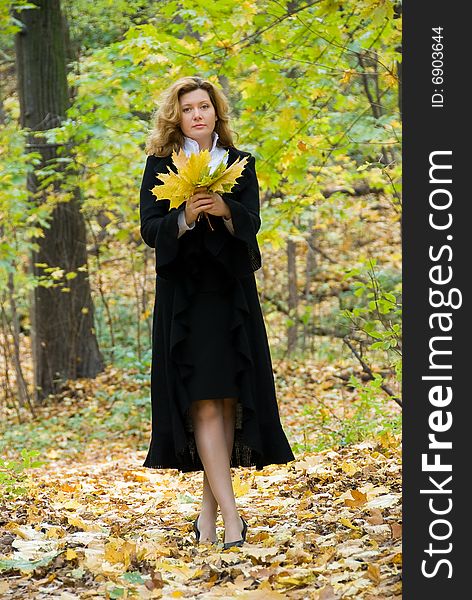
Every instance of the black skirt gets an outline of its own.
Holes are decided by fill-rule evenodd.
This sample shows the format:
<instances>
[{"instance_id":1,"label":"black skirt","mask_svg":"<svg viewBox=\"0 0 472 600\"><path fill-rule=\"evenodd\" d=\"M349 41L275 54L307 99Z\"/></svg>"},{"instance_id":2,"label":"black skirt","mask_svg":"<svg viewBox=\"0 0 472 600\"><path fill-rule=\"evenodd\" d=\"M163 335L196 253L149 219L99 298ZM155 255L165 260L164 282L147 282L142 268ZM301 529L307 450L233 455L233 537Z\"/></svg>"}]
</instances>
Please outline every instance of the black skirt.
<instances>
[{"instance_id":1,"label":"black skirt","mask_svg":"<svg viewBox=\"0 0 472 600\"><path fill-rule=\"evenodd\" d=\"M188 336L185 342L187 355L193 358L193 371L187 380L187 390L191 401L202 399L211 399L237 397L239 393L236 381L236 353L230 342L230 330L231 306L230 299L225 292L219 291L205 290L195 294L189 312L189 322L191 326Z\"/></svg>"}]
</instances>

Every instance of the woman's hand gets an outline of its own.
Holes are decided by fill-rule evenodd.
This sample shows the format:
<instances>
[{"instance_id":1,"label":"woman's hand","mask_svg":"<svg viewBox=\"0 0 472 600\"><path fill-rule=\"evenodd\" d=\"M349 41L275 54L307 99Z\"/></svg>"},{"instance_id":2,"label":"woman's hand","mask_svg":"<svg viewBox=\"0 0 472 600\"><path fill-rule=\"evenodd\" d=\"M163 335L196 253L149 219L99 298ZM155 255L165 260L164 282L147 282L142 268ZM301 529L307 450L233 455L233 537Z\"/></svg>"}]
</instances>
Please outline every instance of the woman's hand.
<instances>
[{"instance_id":1,"label":"woman's hand","mask_svg":"<svg viewBox=\"0 0 472 600\"><path fill-rule=\"evenodd\" d=\"M198 216L202 212L206 212L215 216L223 216L227 218L231 217L231 213L228 206L219 193L209 191L205 188L197 188L192 196L186 201L185 215L188 226L195 222Z\"/></svg>"}]
</instances>

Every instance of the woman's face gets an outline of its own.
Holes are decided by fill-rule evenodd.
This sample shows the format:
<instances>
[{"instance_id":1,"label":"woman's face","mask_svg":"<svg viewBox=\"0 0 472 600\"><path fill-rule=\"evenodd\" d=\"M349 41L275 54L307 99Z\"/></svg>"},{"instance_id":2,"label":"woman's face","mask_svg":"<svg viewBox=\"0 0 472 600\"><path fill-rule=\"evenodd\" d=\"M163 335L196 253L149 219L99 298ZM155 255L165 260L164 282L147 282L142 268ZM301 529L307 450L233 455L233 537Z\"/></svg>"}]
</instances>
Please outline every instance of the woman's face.
<instances>
[{"instance_id":1,"label":"woman's face","mask_svg":"<svg viewBox=\"0 0 472 600\"><path fill-rule=\"evenodd\" d=\"M196 89L181 96L179 101L181 116L180 126L184 135L197 141L201 148L211 148L210 142L217 118L214 106L212 104L208 92L202 89Z\"/></svg>"}]
</instances>

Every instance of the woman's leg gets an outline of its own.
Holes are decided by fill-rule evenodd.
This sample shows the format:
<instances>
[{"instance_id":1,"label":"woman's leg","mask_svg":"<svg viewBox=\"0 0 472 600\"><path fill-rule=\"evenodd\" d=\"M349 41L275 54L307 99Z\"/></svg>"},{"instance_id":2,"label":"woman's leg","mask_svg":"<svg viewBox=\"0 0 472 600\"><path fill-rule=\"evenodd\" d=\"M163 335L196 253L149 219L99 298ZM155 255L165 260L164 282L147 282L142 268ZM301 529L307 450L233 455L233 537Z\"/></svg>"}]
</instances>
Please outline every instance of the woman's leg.
<instances>
[{"instance_id":1,"label":"woman's leg","mask_svg":"<svg viewBox=\"0 0 472 600\"><path fill-rule=\"evenodd\" d=\"M218 504L212 492L206 472L204 470L203 475L203 482L202 505L198 522L199 529L201 533L201 541L216 539L216 524ZM230 458L234 441L234 432L236 417L236 398L223 398L223 416L227 451Z\"/></svg>"},{"instance_id":2,"label":"woman's leg","mask_svg":"<svg viewBox=\"0 0 472 600\"><path fill-rule=\"evenodd\" d=\"M196 446L203 465L207 481L207 491L204 490L204 498L208 503L205 512L204 519L200 518L198 524L201 534L201 539L214 539L214 526L211 522L211 516L214 512L215 502L220 506L225 526L225 542L234 541L241 538L242 524L238 514L232 484L230 466L230 453L234 439L235 399L215 400L198 400L192 403L191 412L193 422ZM209 490L213 496L213 502L210 497Z\"/></svg>"},{"instance_id":3,"label":"woman's leg","mask_svg":"<svg viewBox=\"0 0 472 600\"><path fill-rule=\"evenodd\" d=\"M218 504L213 494L205 471L203 473L203 484L202 505L198 521L198 528L200 532L200 540L205 541L209 540L212 541L216 539L216 523L218 508Z\"/></svg>"}]
</instances>

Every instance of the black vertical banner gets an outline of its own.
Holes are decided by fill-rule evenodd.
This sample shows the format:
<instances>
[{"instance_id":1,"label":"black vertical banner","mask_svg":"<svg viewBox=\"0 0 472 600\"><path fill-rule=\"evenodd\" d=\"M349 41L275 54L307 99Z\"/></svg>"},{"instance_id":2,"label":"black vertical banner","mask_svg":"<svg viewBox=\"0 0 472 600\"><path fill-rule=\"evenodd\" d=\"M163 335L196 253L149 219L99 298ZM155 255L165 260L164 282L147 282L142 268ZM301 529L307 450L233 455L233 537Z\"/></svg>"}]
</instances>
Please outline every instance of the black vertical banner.
<instances>
[{"instance_id":1,"label":"black vertical banner","mask_svg":"<svg viewBox=\"0 0 472 600\"><path fill-rule=\"evenodd\" d=\"M403 597L407 600L425 598L430 600L471 596L468 578L472 573L468 542L472 531L471 509L472 467L471 398L472 358L469 296L466 292L466 278L471 276L472 234L470 217L471 191L465 185L472 172L469 144L471 101L467 94L470 53L470 7L469 3L407 0L403 5L403 123L404 127L403 170L404 209L403 224L404 335L403 425L404 457Z\"/></svg>"}]
</instances>

